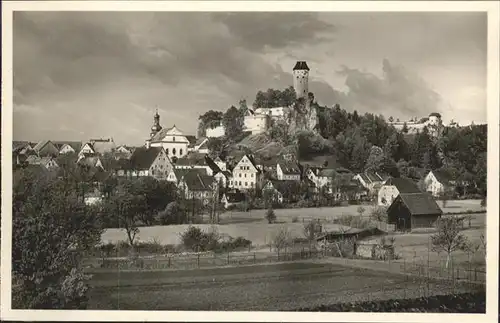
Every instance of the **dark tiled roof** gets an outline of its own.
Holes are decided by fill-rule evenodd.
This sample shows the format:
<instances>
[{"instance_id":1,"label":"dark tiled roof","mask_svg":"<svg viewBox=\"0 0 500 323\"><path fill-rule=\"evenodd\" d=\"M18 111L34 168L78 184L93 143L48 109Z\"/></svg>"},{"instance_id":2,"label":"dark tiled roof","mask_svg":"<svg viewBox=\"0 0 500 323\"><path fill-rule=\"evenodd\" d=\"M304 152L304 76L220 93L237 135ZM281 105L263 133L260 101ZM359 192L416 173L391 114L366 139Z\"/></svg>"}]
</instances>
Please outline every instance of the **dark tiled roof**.
<instances>
[{"instance_id":1,"label":"dark tiled roof","mask_svg":"<svg viewBox=\"0 0 500 323\"><path fill-rule=\"evenodd\" d=\"M430 194L426 193L403 193L399 195L404 204L408 207L412 215L420 215L437 214L441 215L442 211L434 199Z\"/></svg>"},{"instance_id":2,"label":"dark tiled roof","mask_svg":"<svg viewBox=\"0 0 500 323\"><path fill-rule=\"evenodd\" d=\"M226 192L225 195L228 202L232 203L236 203L241 202L245 200L245 194L244 194L241 192Z\"/></svg>"},{"instance_id":3,"label":"dark tiled roof","mask_svg":"<svg viewBox=\"0 0 500 323\"><path fill-rule=\"evenodd\" d=\"M297 181L289 180L270 180L267 182L271 182L274 188L281 193L285 192L287 187L290 185L297 185L298 183Z\"/></svg>"},{"instance_id":4,"label":"dark tiled roof","mask_svg":"<svg viewBox=\"0 0 500 323\"><path fill-rule=\"evenodd\" d=\"M82 145L82 142L80 141L55 141L54 144L59 150L63 148L64 145L68 145L72 148L77 152L81 149Z\"/></svg>"},{"instance_id":5,"label":"dark tiled roof","mask_svg":"<svg viewBox=\"0 0 500 323\"><path fill-rule=\"evenodd\" d=\"M135 150L130 159L130 164L133 170L144 170L149 169L156 158L161 151L163 147L150 147L148 148L144 147L140 147Z\"/></svg>"},{"instance_id":6,"label":"dark tiled roof","mask_svg":"<svg viewBox=\"0 0 500 323\"><path fill-rule=\"evenodd\" d=\"M308 71L310 70L306 62L304 61L297 61L296 65L294 66L293 70L308 70Z\"/></svg>"},{"instance_id":7,"label":"dark tiled roof","mask_svg":"<svg viewBox=\"0 0 500 323\"><path fill-rule=\"evenodd\" d=\"M384 185L391 185L396 186L397 190L398 189L399 193L421 193L420 189L418 187L412 180L405 178L389 178L385 183Z\"/></svg>"},{"instance_id":8,"label":"dark tiled roof","mask_svg":"<svg viewBox=\"0 0 500 323\"><path fill-rule=\"evenodd\" d=\"M280 160L278 163L283 173L289 175L295 175L299 174L300 176L300 169L298 164L292 161L288 160Z\"/></svg>"},{"instance_id":9,"label":"dark tiled roof","mask_svg":"<svg viewBox=\"0 0 500 323\"><path fill-rule=\"evenodd\" d=\"M184 177L183 181L187 186L190 191L205 191L210 190L212 189L211 185L213 184L214 180L215 179L211 176L205 175L200 175L200 173L196 172L188 172Z\"/></svg>"},{"instance_id":10,"label":"dark tiled roof","mask_svg":"<svg viewBox=\"0 0 500 323\"><path fill-rule=\"evenodd\" d=\"M443 184L448 184L455 179L452 177L454 176L445 170L441 169L437 170L433 170L432 172L438 181Z\"/></svg>"}]
</instances>

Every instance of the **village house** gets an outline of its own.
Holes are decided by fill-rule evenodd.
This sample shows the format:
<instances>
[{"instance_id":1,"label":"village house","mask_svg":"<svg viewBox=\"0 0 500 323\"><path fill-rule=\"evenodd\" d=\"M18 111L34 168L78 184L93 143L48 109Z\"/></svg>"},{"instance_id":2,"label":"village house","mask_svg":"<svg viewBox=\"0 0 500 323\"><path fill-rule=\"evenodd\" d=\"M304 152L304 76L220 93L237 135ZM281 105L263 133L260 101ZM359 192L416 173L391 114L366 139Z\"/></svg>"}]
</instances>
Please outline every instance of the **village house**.
<instances>
[{"instance_id":1,"label":"village house","mask_svg":"<svg viewBox=\"0 0 500 323\"><path fill-rule=\"evenodd\" d=\"M310 181L314 183L318 190L325 187L329 193L333 193L332 184L333 179L337 176L337 171L333 168L312 167L308 167L306 172L306 176Z\"/></svg>"},{"instance_id":2,"label":"village house","mask_svg":"<svg viewBox=\"0 0 500 323\"><path fill-rule=\"evenodd\" d=\"M202 168L193 169L193 168L184 169L172 168L167 177L167 181L171 182L178 186L180 182L184 177L187 173L193 172L198 173L203 176L207 176L208 175L206 171L206 169Z\"/></svg>"},{"instance_id":3,"label":"village house","mask_svg":"<svg viewBox=\"0 0 500 323\"><path fill-rule=\"evenodd\" d=\"M241 159L235 166L233 170L232 176L232 180L230 180L229 187L233 188L242 189L257 189L260 184L260 171L257 167L253 155L245 154Z\"/></svg>"},{"instance_id":4,"label":"village house","mask_svg":"<svg viewBox=\"0 0 500 323\"><path fill-rule=\"evenodd\" d=\"M89 156L87 157L81 154L77 161L77 164L82 165L86 165L84 166L99 168L103 170L105 170L104 166L101 160L98 156Z\"/></svg>"},{"instance_id":5,"label":"village house","mask_svg":"<svg viewBox=\"0 0 500 323\"><path fill-rule=\"evenodd\" d=\"M85 143L82 147L79 153L79 156L84 155L82 156L95 155L102 155L106 153L111 153L115 151L116 145L113 138L109 138L105 139L99 138L101 139L92 139Z\"/></svg>"},{"instance_id":6,"label":"village house","mask_svg":"<svg viewBox=\"0 0 500 323\"><path fill-rule=\"evenodd\" d=\"M301 197L302 192L300 188L300 183L296 181L290 180L268 180L264 186L263 185L262 194L264 196L273 196L276 202L282 203L285 202L294 202L298 201Z\"/></svg>"},{"instance_id":7,"label":"village house","mask_svg":"<svg viewBox=\"0 0 500 323\"><path fill-rule=\"evenodd\" d=\"M48 157L50 156L55 157L59 155L59 150L53 142L49 140L44 140L39 142L33 147L33 151L40 157Z\"/></svg>"},{"instance_id":8,"label":"village house","mask_svg":"<svg viewBox=\"0 0 500 323\"><path fill-rule=\"evenodd\" d=\"M14 141L13 144L13 149L12 153L13 161L12 159L13 165L21 165L25 164L27 157L31 155L36 155L36 152L32 148L36 145L35 144L24 141L22 142L18 142Z\"/></svg>"},{"instance_id":9,"label":"village house","mask_svg":"<svg viewBox=\"0 0 500 323\"><path fill-rule=\"evenodd\" d=\"M178 189L182 196L186 199L192 199L201 200L204 205L208 205L216 193L216 188L217 186L212 176L202 175L198 172L187 172L180 181L178 185Z\"/></svg>"},{"instance_id":10,"label":"village house","mask_svg":"<svg viewBox=\"0 0 500 323\"><path fill-rule=\"evenodd\" d=\"M217 182L223 187L228 187L229 184L232 178L232 174L230 171L226 170L224 171L220 171L216 173L215 173L214 177Z\"/></svg>"},{"instance_id":11,"label":"village house","mask_svg":"<svg viewBox=\"0 0 500 323\"><path fill-rule=\"evenodd\" d=\"M430 194L421 192L417 193L400 193L387 209L388 219L388 224L395 224L396 230L405 231L410 231L419 228L429 228L435 226L436 222L441 216L443 212Z\"/></svg>"},{"instance_id":12,"label":"village house","mask_svg":"<svg viewBox=\"0 0 500 323\"><path fill-rule=\"evenodd\" d=\"M78 153L80 150L82 146L82 142L76 141L57 141L59 142L54 142L55 146L59 149L59 154Z\"/></svg>"},{"instance_id":13,"label":"village house","mask_svg":"<svg viewBox=\"0 0 500 323\"><path fill-rule=\"evenodd\" d=\"M424 181L424 186L426 191L430 193L435 197L441 196L445 193L454 192L457 186L457 182L452 175L447 172L443 170L432 170L425 176Z\"/></svg>"},{"instance_id":14,"label":"village house","mask_svg":"<svg viewBox=\"0 0 500 323\"><path fill-rule=\"evenodd\" d=\"M188 147L188 152L196 152L202 154L207 154L209 153L208 144L208 138L206 137L201 137L197 139L196 140L196 141L189 144Z\"/></svg>"},{"instance_id":15,"label":"village house","mask_svg":"<svg viewBox=\"0 0 500 323\"><path fill-rule=\"evenodd\" d=\"M400 193L419 193L421 192L417 185L411 180L407 178L389 178L382 186L379 190L378 195L378 205L383 206L390 206Z\"/></svg>"},{"instance_id":16,"label":"village house","mask_svg":"<svg viewBox=\"0 0 500 323\"><path fill-rule=\"evenodd\" d=\"M123 159L118 161L119 168L116 172L118 176L133 177L138 177L149 176L161 180L166 180L173 167L171 162L165 151L162 147L140 147L135 149L129 160Z\"/></svg>"},{"instance_id":17,"label":"village house","mask_svg":"<svg viewBox=\"0 0 500 323\"><path fill-rule=\"evenodd\" d=\"M214 162L221 171L224 171L228 170L227 167L227 162L223 160L221 160L223 159L219 156L214 159Z\"/></svg>"},{"instance_id":18,"label":"village house","mask_svg":"<svg viewBox=\"0 0 500 323\"><path fill-rule=\"evenodd\" d=\"M225 209L227 209L234 205L237 205L243 203L246 199L246 198L245 194L239 191L233 191L231 192L227 192L223 194L221 201Z\"/></svg>"},{"instance_id":19,"label":"village house","mask_svg":"<svg viewBox=\"0 0 500 323\"><path fill-rule=\"evenodd\" d=\"M375 194L380 189L383 184L389 177L389 176L385 174L381 174L377 172L364 172L355 175L354 179L360 182L371 194Z\"/></svg>"},{"instance_id":20,"label":"village house","mask_svg":"<svg viewBox=\"0 0 500 323\"><path fill-rule=\"evenodd\" d=\"M104 197L104 196L100 189L96 187L94 189L84 194L84 203L87 205L95 205L101 203Z\"/></svg>"},{"instance_id":21,"label":"village house","mask_svg":"<svg viewBox=\"0 0 500 323\"><path fill-rule=\"evenodd\" d=\"M42 157L40 157L35 155L31 155L27 157L25 162L30 165L38 165L43 166L45 169L50 170L57 169L59 166L54 158L50 156Z\"/></svg>"},{"instance_id":22,"label":"village house","mask_svg":"<svg viewBox=\"0 0 500 323\"><path fill-rule=\"evenodd\" d=\"M301 171L300 167L297 162L294 161L289 159L282 159L277 163L276 168L277 179L280 180L285 180L300 181L301 177Z\"/></svg>"},{"instance_id":23,"label":"village house","mask_svg":"<svg viewBox=\"0 0 500 323\"><path fill-rule=\"evenodd\" d=\"M177 169L205 169L208 175L213 176L219 172L220 170L216 163L208 156L204 154L194 153L186 157L177 159L174 167Z\"/></svg>"}]
</instances>

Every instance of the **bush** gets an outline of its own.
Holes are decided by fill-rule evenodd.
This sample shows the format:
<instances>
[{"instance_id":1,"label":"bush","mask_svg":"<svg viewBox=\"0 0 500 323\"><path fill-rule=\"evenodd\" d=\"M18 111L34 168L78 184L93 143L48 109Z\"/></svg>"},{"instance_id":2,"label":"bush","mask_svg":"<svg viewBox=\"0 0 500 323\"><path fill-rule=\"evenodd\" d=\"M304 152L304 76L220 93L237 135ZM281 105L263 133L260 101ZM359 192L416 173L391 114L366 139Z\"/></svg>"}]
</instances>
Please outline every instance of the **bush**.
<instances>
[{"instance_id":1,"label":"bush","mask_svg":"<svg viewBox=\"0 0 500 323\"><path fill-rule=\"evenodd\" d=\"M381 207L376 207L372 209L372 211L370 215L370 218L376 221L383 222L387 222L388 219L387 214L387 210L385 207L379 206Z\"/></svg>"},{"instance_id":2,"label":"bush","mask_svg":"<svg viewBox=\"0 0 500 323\"><path fill-rule=\"evenodd\" d=\"M486 197L485 197L481 200L480 205L482 207L486 207L487 206Z\"/></svg>"},{"instance_id":3,"label":"bush","mask_svg":"<svg viewBox=\"0 0 500 323\"><path fill-rule=\"evenodd\" d=\"M273 223L275 222L277 217L276 216L274 210L271 208L269 208L266 212L266 213L265 217L269 224Z\"/></svg>"},{"instance_id":4,"label":"bush","mask_svg":"<svg viewBox=\"0 0 500 323\"><path fill-rule=\"evenodd\" d=\"M298 216L293 216L292 219L292 223L296 223L300 221L299 220Z\"/></svg>"}]
</instances>

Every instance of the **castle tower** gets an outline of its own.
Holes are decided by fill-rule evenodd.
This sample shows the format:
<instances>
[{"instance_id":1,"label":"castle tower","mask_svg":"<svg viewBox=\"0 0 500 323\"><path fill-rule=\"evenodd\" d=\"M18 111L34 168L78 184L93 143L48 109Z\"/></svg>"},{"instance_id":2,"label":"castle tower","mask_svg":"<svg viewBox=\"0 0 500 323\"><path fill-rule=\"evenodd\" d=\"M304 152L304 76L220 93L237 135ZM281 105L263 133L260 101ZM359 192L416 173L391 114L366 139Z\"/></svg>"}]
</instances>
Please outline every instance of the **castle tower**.
<instances>
[{"instance_id":1,"label":"castle tower","mask_svg":"<svg viewBox=\"0 0 500 323\"><path fill-rule=\"evenodd\" d=\"M309 70L310 70L305 61L297 61L297 62L293 69L293 84L296 94L297 98L303 98L307 99L309 91L308 88L308 80Z\"/></svg>"},{"instance_id":2,"label":"castle tower","mask_svg":"<svg viewBox=\"0 0 500 323\"><path fill-rule=\"evenodd\" d=\"M153 125L151 128L150 138L151 137L152 137L163 128L161 127L160 122L160 114L159 116L158 111L156 108L156 112L154 116L154 120Z\"/></svg>"}]
</instances>

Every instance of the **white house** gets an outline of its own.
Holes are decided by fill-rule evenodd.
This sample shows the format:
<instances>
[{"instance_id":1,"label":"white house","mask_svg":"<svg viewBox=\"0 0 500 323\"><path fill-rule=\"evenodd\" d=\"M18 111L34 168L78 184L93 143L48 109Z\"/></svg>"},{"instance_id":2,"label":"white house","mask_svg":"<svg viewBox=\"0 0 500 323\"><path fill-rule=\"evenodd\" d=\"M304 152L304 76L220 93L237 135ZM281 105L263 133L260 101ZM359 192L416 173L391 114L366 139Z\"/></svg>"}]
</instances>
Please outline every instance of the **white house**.
<instances>
[{"instance_id":1,"label":"white house","mask_svg":"<svg viewBox=\"0 0 500 323\"><path fill-rule=\"evenodd\" d=\"M173 168L169 173L166 180L173 183L177 186L184 177L187 174L191 172L196 172L203 176L207 176L208 175L205 169L200 168L198 169L191 168L187 169L181 169Z\"/></svg>"},{"instance_id":2,"label":"white house","mask_svg":"<svg viewBox=\"0 0 500 323\"><path fill-rule=\"evenodd\" d=\"M278 180L285 180L300 181L301 177L301 171L299 165L295 162L291 160L279 160L276 167L277 177Z\"/></svg>"},{"instance_id":3,"label":"white house","mask_svg":"<svg viewBox=\"0 0 500 323\"><path fill-rule=\"evenodd\" d=\"M237 191L233 192L228 192L224 193L222 198L221 201L224 206L226 209L233 205L235 205L244 202L246 198L244 193Z\"/></svg>"},{"instance_id":4,"label":"white house","mask_svg":"<svg viewBox=\"0 0 500 323\"><path fill-rule=\"evenodd\" d=\"M430 193L435 197L437 197L448 191L454 190L456 186L456 182L451 175L444 171L440 170L432 170L426 175L424 179L425 190Z\"/></svg>"},{"instance_id":5,"label":"white house","mask_svg":"<svg viewBox=\"0 0 500 323\"><path fill-rule=\"evenodd\" d=\"M77 164L81 165L85 165L91 167L99 168L103 170L104 170L104 166L101 160L98 156L87 156L81 155L78 157Z\"/></svg>"},{"instance_id":6,"label":"white house","mask_svg":"<svg viewBox=\"0 0 500 323\"><path fill-rule=\"evenodd\" d=\"M214 178L211 176L206 175L202 175L198 172L193 172L191 171L186 174L180 181L178 185L179 190L184 198L189 199L194 199L201 200L205 205L210 203L210 200L214 199L217 191L217 187Z\"/></svg>"},{"instance_id":7,"label":"white house","mask_svg":"<svg viewBox=\"0 0 500 323\"><path fill-rule=\"evenodd\" d=\"M226 161L224 161L219 157L218 157L214 159L215 164L218 166L221 171L226 171L227 169L227 165Z\"/></svg>"},{"instance_id":8,"label":"white house","mask_svg":"<svg viewBox=\"0 0 500 323\"><path fill-rule=\"evenodd\" d=\"M165 151L166 155L173 159L173 157L180 158L186 156L188 152L188 146L190 145L190 141L184 133L174 125L172 128L166 129L162 129L156 133L151 138L146 141L146 147L162 147Z\"/></svg>"},{"instance_id":9,"label":"white house","mask_svg":"<svg viewBox=\"0 0 500 323\"><path fill-rule=\"evenodd\" d=\"M219 125L219 126L212 128L207 128L206 131L206 137L211 138L216 138L223 137L225 134L225 129L223 125Z\"/></svg>"},{"instance_id":10,"label":"white house","mask_svg":"<svg viewBox=\"0 0 500 323\"><path fill-rule=\"evenodd\" d=\"M390 206L400 193L422 193L418 187L412 180L405 178L389 178L381 187L378 192L378 205L383 206Z\"/></svg>"},{"instance_id":11,"label":"white house","mask_svg":"<svg viewBox=\"0 0 500 323\"><path fill-rule=\"evenodd\" d=\"M174 167L177 169L204 169L208 176L213 176L220 171L219 167L217 165L209 156L202 154L193 154L188 157L181 158L177 160Z\"/></svg>"},{"instance_id":12,"label":"white house","mask_svg":"<svg viewBox=\"0 0 500 323\"><path fill-rule=\"evenodd\" d=\"M74 141L76 142L57 142L53 143L59 148L59 154L77 153L78 152L80 151L82 144L82 142L78 142Z\"/></svg>"},{"instance_id":13,"label":"white house","mask_svg":"<svg viewBox=\"0 0 500 323\"><path fill-rule=\"evenodd\" d=\"M214 177L217 182L224 187L227 187L230 182L232 178L232 174L230 171L224 170L226 171L220 171L215 174Z\"/></svg>"},{"instance_id":14,"label":"white house","mask_svg":"<svg viewBox=\"0 0 500 323\"><path fill-rule=\"evenodd\" d=\"M354 179L360 182L362 186L366 188L369 192L374 193L378 190L389 177L385 174L380 174L376 172L365 172L363 173L355 174Z\"/></svg>"},{"instance_id":15,"label":"white house","mask_svg":"<svg viewBox=\"0 0 500 323\"><path fill-rule=\"evenodd\" d=\"M233 170L232 180L230 180L229 186L233 188L242 189L255 189L260 183L260 177L259 179L260 172L256 165L256 164L252 155L244 155L241 159L236 165Z\"/></svg>"},{"instance_id":16,"label":"white house","mask_svg":"<svg viewBox=\"0 0 500 323\"><path fill-rule=\"evenodd\" d=\"M209 138L205 137L201 137L197 139L196 140L194 143L190 143L188 147L188 152L196 152L202 154L209 154L208 143Z\"/></svg>"},{"instance_id":17,"label":"white house","mask_svg":"<svg viewBox=\"0 0 500 323\"><path fill-rule=\"evenodd\" d=\"M331 183L337 174L336 170L332 168L310 167L306 170L306 175L308 179L315 184L318 189L325 187L329 187L331 190Z\"/></svg>"}]
</instances>

